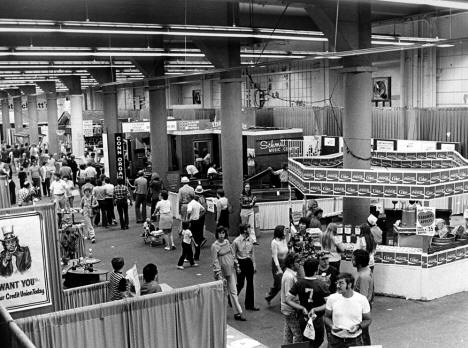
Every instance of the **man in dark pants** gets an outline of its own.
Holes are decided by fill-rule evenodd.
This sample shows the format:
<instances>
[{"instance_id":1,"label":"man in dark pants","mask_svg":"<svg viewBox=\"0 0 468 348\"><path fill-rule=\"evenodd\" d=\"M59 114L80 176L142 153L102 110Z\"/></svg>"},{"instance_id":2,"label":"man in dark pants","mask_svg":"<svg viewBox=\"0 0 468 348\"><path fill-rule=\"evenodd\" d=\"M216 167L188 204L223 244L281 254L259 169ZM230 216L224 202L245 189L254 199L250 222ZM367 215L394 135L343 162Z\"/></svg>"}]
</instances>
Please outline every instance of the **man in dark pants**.
<instances>
[{"instance_id":1,"label":"man in dark pants","mask_svg":"<svg viewBox=\"0 0 468 348\"><path fill-rule=\"evenodd\" d=\"M138 178L134 181L135 191L135 203L136 223L143 223L146 219L147 212L146 211L147 198L148 188L148 184L146 179L144 176L144 171L140 170L138 173Z\"/></svg>"},{"instance_id":2,"label":"man in dark pants","mask_svg":"<svg viewBox=\"0 0 468 348\"><path fill-rule=\"evenodd\" d=\"M120 177L117 180L117 184L114 189L113 197L118 211L121 230L127 229L129 228L128 207L128 199L130 199L130 194L127 187L124 184L124 179Z\"/></svg>"},{"instance_id":3,"label":"man in dark pants","mask_svg":"<svg viewBox=\"0 0 468 348\"><path fill-rule=\"evenodd\" d=\"M233 242L232 246L233 252L239 266L239 271L237 277L237 289L238 295L243 288L245 280L247 281L245 299L245 306L246 310L257 311L260 309L255 306L254 285L254 275L256 271L256 268L253 242L250 237L249 226L242 223L239 228L239 235Z\"/></svg>"},{"instance_id":4,"label":"man in dark pants","mask_svg":"<svg viewBox=\"0 0 468 348\"><path fill-rule=\"evenodd\" d=\"M196 200L194 194L189 194L189 202L187 206L187 215L190 222L190 227L193 237L195 243L195 247L194 260L199 262L201 243L203 240L203 226L201 222L200 216L204 214L205 210L203 206Z\"/></svg>"}]
</instances>

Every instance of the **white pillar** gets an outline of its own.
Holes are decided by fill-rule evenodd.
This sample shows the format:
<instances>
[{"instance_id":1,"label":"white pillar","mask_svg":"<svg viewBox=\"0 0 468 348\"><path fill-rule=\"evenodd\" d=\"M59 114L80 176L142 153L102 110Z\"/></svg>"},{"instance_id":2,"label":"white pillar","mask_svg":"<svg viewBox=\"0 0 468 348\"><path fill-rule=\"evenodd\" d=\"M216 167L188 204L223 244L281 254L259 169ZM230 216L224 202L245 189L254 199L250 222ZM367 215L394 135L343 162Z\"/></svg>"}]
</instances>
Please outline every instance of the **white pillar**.
<instances>
[{"instance_id":1,"label":"white pillar","mask_svg":"<svg viewBox=\"0 0 468 348\"><path fill-rule=\"evenodd\" d=\"M71 114L71 118L70 122L72 135L72 152L76 157L80 157L84 156L84 146L83 125L83 116L82 107L83 95L81 94L79 95L70 95Z\"/></svg>"}]
</instances>

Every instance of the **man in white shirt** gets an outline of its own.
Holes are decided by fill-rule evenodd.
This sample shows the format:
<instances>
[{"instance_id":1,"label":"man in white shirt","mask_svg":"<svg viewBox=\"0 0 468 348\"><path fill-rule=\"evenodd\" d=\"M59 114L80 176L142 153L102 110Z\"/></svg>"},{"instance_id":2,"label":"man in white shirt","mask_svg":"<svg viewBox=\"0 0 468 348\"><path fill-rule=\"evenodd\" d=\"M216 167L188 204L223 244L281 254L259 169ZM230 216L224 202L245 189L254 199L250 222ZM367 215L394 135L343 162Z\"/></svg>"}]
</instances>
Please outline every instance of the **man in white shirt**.
<instances>
[{"instance_id":1,"label":"man in white shirt","mask_svg":"<svg viewBox=\"0 0 468 348\"><path fill-rule=\"evenodd\" d=\"M331 331L329 338L329 348L344 348L363 345L362 334L362 329L370 327L371 319L370 306L366 297L354 291L353 292L354 282L354 277L348 273L341 273L337 279L337 293L330 295L327 301L324 319L325 324Z\"/></svg>"},{"instance_id":2,"label":"man in white shirt","mask_svg":"<svg viewBox=\"0 0 468 348\"><path fill-rule=\"evenodd\" d=\"M51 196L53 199L58 205L60 209L65 209L66 204L66 200L65 193L66 193L68 189L64 181L60 179L60 174L58 173L54 173L54 181L51 182L50 189Z\"/></svg>"},{"instance_id":3,"label":"man in white shirt","mask_svg":"<svg viewBox=\"0 0 468 348\"><path fill-rule=\"evenodd\" d=\"M84 174L86 178L90 178L91 179L91 183L94 185L96 184L95 181L97 175L97 171L96 170L92 165L91 163L88 163L86 169L84 170Z\"/></svg>"},{"instance_id":4,"label":"man in white shirt","mask_svg":"<svg viewBox=\"0 0 468 348\"><path fill-rule=\"evenodd\" d=\"M205 213L205 209L198 201L194 199L195 195L190 193L189 198L190 200L187 206L187 216L190 223L190 229L193 235L194 240L196 244L194 258L195 261L199 261L201 245L204 239L203 234L203 225L201 222L200 216Z\"/></svg>"}]
</instances>

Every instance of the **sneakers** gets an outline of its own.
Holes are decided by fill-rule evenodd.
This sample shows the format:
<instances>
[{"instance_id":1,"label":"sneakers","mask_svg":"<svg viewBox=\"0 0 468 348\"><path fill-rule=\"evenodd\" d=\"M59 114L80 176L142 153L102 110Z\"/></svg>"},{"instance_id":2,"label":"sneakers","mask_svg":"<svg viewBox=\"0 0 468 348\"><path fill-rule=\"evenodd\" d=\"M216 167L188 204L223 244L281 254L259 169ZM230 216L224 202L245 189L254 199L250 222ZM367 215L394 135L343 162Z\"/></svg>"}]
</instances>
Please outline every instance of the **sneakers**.
<instances>
[{"instance_id":1,"label":"sneakers","mask_svg":"<svg viewBox=\"0 0 468 348\"><path fill-rule=\"evenodd\" d=\"M193 263L195 264L191 265L191 267L197 267L200 265L197 263Z\"/></svg>"},{"instance_id":2,"label":"sneakers","mask_svg":"<svg viewBox=\"0 0 468 348\"><path fill-rule=\"evenodd\" d=\"M240 321L245 321L247 320L243 314L241 312L240 314L236 314L234 315L234 319Z\"/></svg>"},{"instance_id":3,"label":"sneakers","mask_svg":"<svg viewBox=\"0 0 468 348\"><path fill-rule=\"evenodd\" d=\"M164 250L170 251L172 249L169 247L165 247Z\"/></svg>"},{"instance_id":4,"label":"sneakers","mask_svg":"<svg viewBox=\"0 0 468 348\"><path fill-rule=\"evenodd\" d=\"M171 248L171 250L176 250L176 246L174 244Z\"/></svg>"},{"instance_id":5,"label":"sneakers","mask_svg":"<svg viewBox=\"0 0 468 348\"><path fill-rule=\"evenodd\" d=\"M94 237L91 241L92 244L95 244L96 242L95 238Z\"/></svg>"},{"instance_id":6,"label":"sneakers","mask_svg":"<svg viewBox=\"0 0 468 348\"><path fill-rule=\"evenodd\" d=\"M177 269L182 270L184 270L184 266L177 266Z\"/></svg>"}]
</instances>

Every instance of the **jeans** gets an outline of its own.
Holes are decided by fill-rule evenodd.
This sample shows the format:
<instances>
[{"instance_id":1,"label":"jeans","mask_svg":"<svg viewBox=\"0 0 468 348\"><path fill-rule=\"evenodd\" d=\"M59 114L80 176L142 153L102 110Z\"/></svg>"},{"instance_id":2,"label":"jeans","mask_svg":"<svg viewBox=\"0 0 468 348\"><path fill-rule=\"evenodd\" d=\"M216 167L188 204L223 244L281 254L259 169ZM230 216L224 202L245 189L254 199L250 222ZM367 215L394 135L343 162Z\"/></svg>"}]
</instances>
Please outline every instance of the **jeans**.
<instances>
[{"instance_id":1,"label":"jeans","mask_svg":"<svg viewBox=\"0 0 468 348\"><path fill-rule=\"evenodd\" d=\"M151 216L153 221L155 221L155 218L153 218L153 213L154 215L155 208L159 199L157 196L156 198L152 198L151 201L151 211L150 209L151 213L150 216Z\"/></svg>"},{"instance_id":2,"label":"jeans","mask_svg":"<svg viewBox=\"0 0 468 348\"><path fill-rule=\"evenodd\" d=\"M119 217L119 218L121 229L128 228L129 223L128 212L128 203L126 199L116 200L116 205Z\"/></svg>"},{"instance_id":3,"label":"jeans","mask_svg":"<svg viewBox=\"0 0 468 348\"><path fill-rule=\"evenodd\" d=\"M272 300L280 291L281 290L281 286L282 272L281 274L277 274L277 268L272 258L272 273L274 282L272 287L266 297L266 299L268 302ZM283 260L279 260L280 266L283 271L284 269Z\"/></svg>"},{"instance_id":4,"label":"jeans","mask_svg":"<svg viewBox=\"0 0 468 348\"><path fill-rule=\"evenodd\" d=\"M294 313L289 315L284 315L283 341L283 344L288 344L302 342L303 340L303 333L301 329L297 313Z\"/></svg>"},{"instance_id":5,"label":"jeans","mask_svg":"<svg viewBox=\"0 0 468 348\"><path fill-rule=\"evenodd\" d=\"M360 334L358 337L352 338L340 338L330 333L329 338L328 348L347 348L357 346L362 346L363 344L362 337Z\"/></svg>"},{"instance_id":6,"label":"jeans","mask_svg":"<svg viewBox=\"0 0 468 348\"><path fill-rule=\"evenodd\" d=\"M147 216L146 207L147 202L147 198L146 194L136 194L135 201L135 210L136 218L137 222L142 222L146 221Z\"/></svg>"},{"instance_id":7,"label":"jeans","mask_svg":"<svg viewBox=\"0 0 468 348\"><path fill-rule=\"evenodd\" d=\"M113 198L106 198L105 200L106 204L107 220L109 225L112 225L113 220L115 220L114 205L114 203Z\"/></svg>"},{"instance_id":8,"label":"jeans","mask_svg":"<svg viewBox=\"0 0 468 348\"><path fill-rule=\"evenodd\" d=\"M95 232L91 219L91 217L85 214L84 216L83 214L83 219L84 229L85 235L91 239L95 239Z\"/></svg>"},{"instance_id":9,"label":"jeans","mask_svg":"<svg viewBox=\"0 0 468 348\"><path fill-rule=\"evenodd\" d=\"M254 212L253 208L249 209L246 209L242 208L240 213L241 223L249 225L249 233L251 238L254 243L256 242L255 223L255 219Z\"/></svg>"},{"instance_id":10,"label":"jeans","mask_svg":"<svg viewBox=\"0 0 468 348\"><path fill-rule=\"evenodd\" d=\"M104 200L98 200L98 202L100 210L100 215L102 218L102 225L103 227L107 227L108 223L107 216L107 212L106 201ZM95 221L96 225L99 224L99 215L97 215ZM97 219L97 223L96 221Z\"/></svg>"},{"instance_id":11,"label":"jeans","mask_svg":"<svg viewBox=\"0 0 468 348\"><path fill-rule=\"evenodd\" d=\"M50 197L50 178L45 178L43 182L42 183L42 187L43 195L46 196Z\"/></svg>"},{"instance_id":12,"label":"jeans","mask_svg":"<svg viewBox=\"0 0 468 348\"><path fill-rule=\"evenodd\" d=\"M237 293L239 294L242 289L243 289L245 280L246 280L245 309L253 308L255 304L254 293L254 269L253 262L251 258L247 258L245 259L238 259L239 266L240 272L237 276Z\"/></svg>"}]
</instances>

